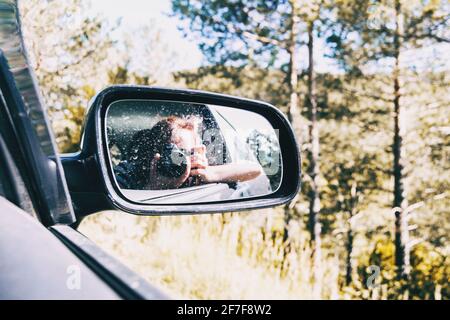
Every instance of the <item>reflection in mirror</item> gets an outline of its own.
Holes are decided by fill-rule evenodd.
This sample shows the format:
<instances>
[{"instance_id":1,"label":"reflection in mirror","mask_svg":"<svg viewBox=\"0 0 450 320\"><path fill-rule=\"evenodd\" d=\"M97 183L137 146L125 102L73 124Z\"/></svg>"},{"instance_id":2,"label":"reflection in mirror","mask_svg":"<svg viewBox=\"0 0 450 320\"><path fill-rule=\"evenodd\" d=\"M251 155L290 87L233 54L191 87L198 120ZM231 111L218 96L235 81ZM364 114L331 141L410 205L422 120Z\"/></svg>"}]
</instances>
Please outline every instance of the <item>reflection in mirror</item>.
<instances>
[{"instance_id":1,"label":"reflection in mirror","mask_svg":"<svg viewBox=\"0 0 450 320\"><path fill-rule=\"evenodd\" d=\"M116 182L123 195L133 202L153 204L174 204L207 202L238 199L266 195L276 191L281 183L282 171L280 149L277 132L265 118L255 112L222 106L180 102L149 100L122 100L112 103L108 108L106 118L106 131L111 165L115 174Z\"/></svg>"}]
</instances>

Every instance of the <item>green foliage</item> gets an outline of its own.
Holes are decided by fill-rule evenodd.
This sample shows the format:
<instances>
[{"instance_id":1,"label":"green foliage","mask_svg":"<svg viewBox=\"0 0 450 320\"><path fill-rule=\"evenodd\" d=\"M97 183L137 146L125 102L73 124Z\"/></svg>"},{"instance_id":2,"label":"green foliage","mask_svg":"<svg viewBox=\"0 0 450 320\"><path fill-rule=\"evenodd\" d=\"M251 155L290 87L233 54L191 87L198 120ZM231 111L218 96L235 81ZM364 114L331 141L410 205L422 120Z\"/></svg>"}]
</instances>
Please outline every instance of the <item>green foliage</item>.
<instances>
[{"instance_id":1,"label":"green foliage","mask_svg":"<svg viewBox=\"0 0 450 320\"><path fill-rule=\"evenodd\" d=\"M364 299L373 297L375 291L379 291L380 298L391 299L400 299L404 298L415 299L450 299L448 279L449 279L450 263L449 259L433 246L428 243L421 243L415 246L411 251L411 272L409 281L402 280L398 280L396 276L395 255L395 247L393 241L386 237L379 237L371 251L359 257L358 280L349 288L345 288L344 291ZM370 278L374 273L368 266L376 266L380 267L380 274L376 276L374 282L375 286L371 287L367 285ZM400 293L402 287L406 288L406 295Z\"/></svg>"},{"instance_id":2,"label":"green foliage","mask_svg":"<svg viewBox=\"0 0 450 320\"><path fill-rule=\"evenodd\" d=\"M200 1L174 0L172 3L173 13L183 19L189 20L190 35L201 35L199 45L201 49L212 64L239 66L247 65L249 61L257 62L267 67L273 65L279 57L282 47L277 43L286 41L288 27L285 22L290 12L291 8L287 1L270 1L260 0L238 1L231 2L227 1Z\"/></svg>"},{"instance_id":3,"label":"green foliage","mask_svg":"<svg viewBox=\"0 0 450 320\"><path fill-rule=\"evenodd\" d=\"M411 277L409 289L413 298L420 299L440 298L448 300L450 296L449 286L448 282L450 278L450 259L439 251L436 247L428 243L421 243L414 248L411 253L411 263L413 267L411 274Z\"/></svg>"},{"instance_id":4,"label":"green foliage","mask_svg":"<svg viewBox=\"0 0 450 320\"><path fill-rule=\"evenodd\" d=\"M64 2L31 0L20 2L24 33L31 62L35 70L54 130L59 149L63 152L77 151L80 139L80 127L84 117L84 111L88 102L97 91L105 85L106 56L114 41L108 35L115 26L111 26L102 18L89 15L88 10L89 2L82 0L69 0Z\"/></svg>"},{"instance_id":5,"label":"green foliage","mask_svg":"<svg viewBox=\"0 0 450 320\"><path fill-rule=\"evenodd\" d=\"M175 74L175 79L181 85L191 88L239 96L266 101L280 107L287 106L289 99L288 89L286 85L285 76L281 71L270 69L262 69L255 66L248 65L241 68L222 66L209 66L201 67L197 70L180 71Z\"/></svg>"},{"instance_id":6,"label":"green foliage","mask_svg":"<svg viewBox=\"0 0 450 320\"><path fill-rule=\"evenodd\" d=\"M407 49L430 45L435 42L450 42L449 30L450 18L448 1L443 0L431 1L406 1L400 0L364 1L337 0L334 12L335 17L329 20L330 32L327 37L327 42L333 49L332 54L346 71L353 76L358 76L366 72L367 63L384 61L392 67L392 59L389 63L385 58L393 58L396 54L396 42L395 38L396 28L396 6L400 7L402 18L399 22L401 30L401 46ZM376 67L383 68L381 63Z\"/></svg>"}]
</instances>

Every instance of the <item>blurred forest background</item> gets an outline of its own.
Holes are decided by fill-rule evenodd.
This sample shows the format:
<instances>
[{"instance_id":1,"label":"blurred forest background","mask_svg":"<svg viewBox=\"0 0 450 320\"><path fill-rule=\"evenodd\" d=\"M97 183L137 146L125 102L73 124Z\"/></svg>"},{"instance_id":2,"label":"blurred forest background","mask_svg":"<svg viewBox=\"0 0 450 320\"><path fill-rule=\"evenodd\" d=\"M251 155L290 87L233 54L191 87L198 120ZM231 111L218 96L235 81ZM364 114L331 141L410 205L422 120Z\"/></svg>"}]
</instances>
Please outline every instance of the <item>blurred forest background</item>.
<instances>
[{"instance_id":1,"label":"blurred forest background","mask_svg":"<svg viewBox=\"0 0 450 320\"><path fill-rule=\"evenodd\" d=\"M197 42L206 60L201 67L173 72L173 62L183 58L177 45L166 33L165 27L151 19L134 29L124 28L120 19L114 22L99 14L92 15L88 0L43 1L23 0L19 2L28 50L39 81L61 153L78 151L80 130L89 100L100 90L109 84L128 83L200 89L264 100L273 104L285 112L296 131L302 154L302 192L288 205L277 208L219 215L156 217L139 217L113 211L99 213L85 219L79 229L106 250L147 279L177 298L279 299L450 299L450 72L450 3L445 0L246 0L226 1L172 0L172 14L187 40ZM324 71L316 68L316 61L330 63Z\"/></svg>"}]
</instances>

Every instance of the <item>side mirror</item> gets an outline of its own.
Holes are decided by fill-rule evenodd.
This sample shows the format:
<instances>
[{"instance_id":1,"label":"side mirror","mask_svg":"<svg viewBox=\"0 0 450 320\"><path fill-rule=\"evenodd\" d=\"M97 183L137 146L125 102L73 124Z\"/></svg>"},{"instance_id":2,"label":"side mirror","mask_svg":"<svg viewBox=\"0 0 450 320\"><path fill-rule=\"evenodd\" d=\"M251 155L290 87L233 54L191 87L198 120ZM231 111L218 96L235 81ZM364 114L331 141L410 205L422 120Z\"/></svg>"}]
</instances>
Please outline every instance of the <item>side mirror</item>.
<instances>
[{"instance_id":1,"label":"side mirror","mask_svg":"<svg viewBox=\"0 0 450 320\"><path fill-rule=\"evenodd\" d=\"M81 216L100 210L115 208L131 213L148 215L190 213L221 212L252 209L280 205L289 201L297 194L300 184L300 157L294 134L288 121L278 109L267 103L207 92L134 86L112 86L100 92L95 98L88 112L83 133L80 152L61 156L69 188L76 212Z\"/></svg>"}]
</instances>

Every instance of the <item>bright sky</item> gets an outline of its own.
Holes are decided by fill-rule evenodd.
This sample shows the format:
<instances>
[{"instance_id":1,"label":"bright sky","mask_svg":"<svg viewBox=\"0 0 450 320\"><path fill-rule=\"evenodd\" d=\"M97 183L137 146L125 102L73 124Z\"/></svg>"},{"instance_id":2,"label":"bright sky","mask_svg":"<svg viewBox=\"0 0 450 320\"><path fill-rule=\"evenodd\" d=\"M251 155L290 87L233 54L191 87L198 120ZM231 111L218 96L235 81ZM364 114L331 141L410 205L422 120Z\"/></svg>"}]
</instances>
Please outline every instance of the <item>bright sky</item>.
<instances>
[{"instance_id":1,"label":"bright sky","mask_svg":"<svg viewBox=\"0 0 450 320\"><path fill-rule=\"evenodd\" d=\"M144 24L152 19L163 29L179 52L187 53L177 60L173 67L173 71L187 69L192 69L200 66L204 60L203 56L195 42L185 39L182 34L177 28L180 22L179 18L167 16L171 11L171 0L92 0L92 9L103 14L107 18L114 20L120 17L122 18L122 27L135 27ZM420 70L436 57L445 57L450 48L450 44L444 44L429 47L421 50L413 50L409 52L405 52L405 57L408 65ZM333 60L323 57L327 52L323 39L316 39L315 55L316 71L321 72L329 72L338 73L339 69ZM302 57L307 57L306 47L303 46L299 55ZM307 64L306 59L301 59L300 63L300 67L305 68ZM444 59L445 68L450 68L450 59ZM379 70L380 66L375 67Z\"/></svg>"},{"instance_id":2,"label":"bright sky","mask_svg":"<svg viewBox=\"0 0 450 320\"><path fill-rule=\"evenodd\" d=\"M156 21L157 25L164 29L165 33L172 41L181 52L189 52L173 66L175 70L192 69L200 66L202 62L203 56L201 52L198 48L197 44L184 38L181 32L177 28L179 21L178 19L167 15L171 10L171 0L92 0L92 9L104 15L105 17L114 21L118 18L122 18L122 27L134 27L145 24L151 20Z\"/></svg>"},{"instance_id":3,"label":"bright sky","mask_svg":"<svg viewBox=\"0 0 450 320\"><path fill-rule=\"evenodd\" d=\"M202 64L203 56L196 43L184 38L181 32L176 28L180 21L178 18L167 16L171 11L171 0L92 0L92 10L102 13L106 17L113 21L122 16L122 26L128 26L132 27L144 24L151 19L155 19L158 25L164 28L167 34L181 51L191 53L176 64L175 70L190 69L198 67ZM316 49L316 69L318 72L333 71L337 71L337 68L333 66L333 62L329 59L323 58L324 48L323 41L318 41ZM307 56L306 48L302 48L301 56ZM300 66L305 67L306 61L302 59Z\"/></svg>"}]
</instances>

